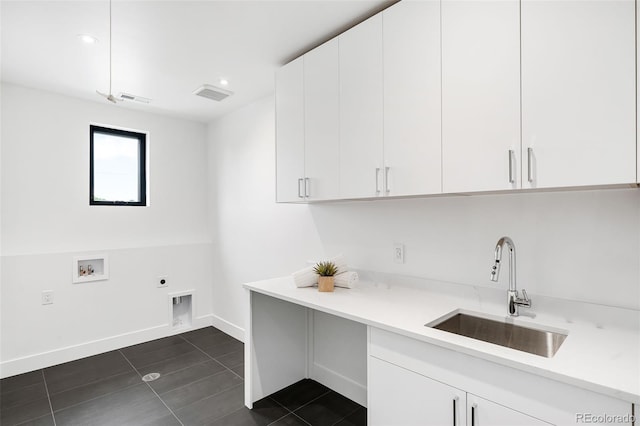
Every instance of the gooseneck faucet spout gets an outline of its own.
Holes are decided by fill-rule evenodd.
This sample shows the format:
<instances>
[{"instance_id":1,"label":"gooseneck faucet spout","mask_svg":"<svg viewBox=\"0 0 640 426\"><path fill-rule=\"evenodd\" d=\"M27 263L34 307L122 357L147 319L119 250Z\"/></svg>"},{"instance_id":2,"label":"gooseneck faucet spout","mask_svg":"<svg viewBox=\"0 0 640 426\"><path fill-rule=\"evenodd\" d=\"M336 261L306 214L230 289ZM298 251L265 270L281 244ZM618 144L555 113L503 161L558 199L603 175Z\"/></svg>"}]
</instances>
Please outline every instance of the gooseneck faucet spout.
<instances>
[{"instance_id":1,"label":"gooseneck faucet spout","mask_svg":"<svg viewBox=\"0 0 640 426\"><path fill-rule=\"evenodd\" d=\"M518 316L518 306L531 307L531 302L525 290L522 290L523 298L519 297L516 285L516 254L515 245L512 239L506 236L499 239L496 245L495 252L495 261L491 271L490 279L494 282L498 281L504 246L506 245L509 252L509 277L508 300L508 311L510 316Z\"/></svg>"}]
</instances>

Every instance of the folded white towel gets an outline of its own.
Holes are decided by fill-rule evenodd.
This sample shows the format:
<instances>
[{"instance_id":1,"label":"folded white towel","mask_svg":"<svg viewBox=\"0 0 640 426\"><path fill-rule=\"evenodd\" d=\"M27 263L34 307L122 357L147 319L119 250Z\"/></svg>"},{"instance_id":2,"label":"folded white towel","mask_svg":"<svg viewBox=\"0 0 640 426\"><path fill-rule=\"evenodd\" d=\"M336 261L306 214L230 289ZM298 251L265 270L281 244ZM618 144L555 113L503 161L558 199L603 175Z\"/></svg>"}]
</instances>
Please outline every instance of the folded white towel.
<instances>
[{"instance_id":1,"label":"folded white towel","mask_svg":"<svg viewBox=\"0 0 640 426\"><path fill-rule=\"evenodd\" d=\"M330 260L332 262L336 265L337 269L337 274L348 272L348 269L346 260L342 254L341 254Z\"/></svg>"},{"instance_id":2,"label":"folded white towel","mask_svg":"<svg viewBox=\"0 0 640 426\"><path fill-rule=\"evenodd\" d=\"M359 278L357 272L353 271L348 271L335 275L335 279L334 282L335 286L339 287L348 288L353 288L358 281Z\"/></svg>"},{"instance_id":3,"label":"folded white towel","mask_svg":"<svg viewBox=\"0 0 640 426\"><path fill-rule=\"evenodd\" d=\"M297 288L306 287L310 287L316 285L318 281L318 274L314 272L314 267L312 266L295 272L291 275Z\"/></svg>"}]
</instances>

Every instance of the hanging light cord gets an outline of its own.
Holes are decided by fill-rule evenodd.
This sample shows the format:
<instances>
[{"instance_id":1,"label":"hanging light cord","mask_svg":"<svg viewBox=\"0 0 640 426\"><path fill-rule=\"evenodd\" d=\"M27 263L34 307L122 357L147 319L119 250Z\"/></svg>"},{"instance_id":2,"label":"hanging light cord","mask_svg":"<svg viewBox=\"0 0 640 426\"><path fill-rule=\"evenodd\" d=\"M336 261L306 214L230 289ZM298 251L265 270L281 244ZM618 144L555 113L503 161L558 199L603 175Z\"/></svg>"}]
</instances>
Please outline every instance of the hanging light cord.
<instances>
[{"instance_id":1,"label":"hanging light cord","mask_svg":"<svg viewBox=\"0 0 640 426\"><path fill-rule=\"evenodd\" d=\"M112 0L109 0L109 69L109 93L107 94L111 95L112 93Z\"/></svg>"}]
</instances>

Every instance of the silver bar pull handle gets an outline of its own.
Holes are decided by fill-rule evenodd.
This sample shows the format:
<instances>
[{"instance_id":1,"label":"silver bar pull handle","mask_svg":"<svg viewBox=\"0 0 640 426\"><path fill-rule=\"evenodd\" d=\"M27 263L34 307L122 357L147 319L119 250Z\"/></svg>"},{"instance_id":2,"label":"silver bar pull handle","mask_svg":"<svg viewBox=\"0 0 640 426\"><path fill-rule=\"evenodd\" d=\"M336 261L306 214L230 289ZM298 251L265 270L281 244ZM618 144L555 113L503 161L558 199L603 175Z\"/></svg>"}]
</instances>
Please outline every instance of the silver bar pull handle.
<instances>
[{"instance_id":1,"label":"silver bar pull handle","mask_svg":"<svg viewBox=\"0 0 640 426\"><path fill-rule=\"evenodd\" d=\"M474 403L471 408L471 426L476 426L476 416L477 404Z\"/></svg>"},{"instance_id":2,"label":"silver bar pull handle","mask_svg":"<svg viewBox=\"0 0 640 426\"><path fill-rule=\"evenodd\" d=\"M375 180L376 188L375 186L376 192L376 194L379 194L381 192L379 188L379 176L380 168L376 168L375 171Z\"/></svg>"},{"instance_id":3,"label":"silver bar pull handle","mask_svg":"<svg viewBox=\"0 0 640 426\"><path fill-rule=\"evenodd\" d=\"M298 197L300 198L304 198L304 197L301 192L301 184L303 180L303 178L299 178L298 181Z\"/></svg>"},{"instance_id":4,"label":"silver bar pull handle","mask_svg":"<svg viewBox=\"0 0 640 426\"><path fill-rule=\"evenodd\" d=\"M533 148L529 147L527 149L527 156L528 176L528 182L532 183L533 181L533 152Z\"/></svg>"},{"instance_id":5,"label":"silver bar pull handle","mask_svg":"<svg viewBox=\"0 0 640 426\"><path fill-rule=\"evenodd\" d=\"M453 426L457 426L457 402L459 398L456 396L457 397L453 398Z\"/></svg>"},{"instance_id":6,"label":"silver bar pull handle","mask_svg":"<svg viewBox=\"0 0 640 426\"><path fill-rule=\"evenodd\" d=\"M515 182L514 171L514 150L510 150L508 151L509 171L509 183L513 183Z\"/></svg>"},{"instance_id":7,"label":"silver bar pull handle","mask_svg":"<svg viewBox=\"0 0 640 426\"><path fill-rule=\"evenodd\" d=\"M310 178L306 177L305 179L304 177L304 186L305 190L304 193L306 198L310 197Z\"/></svg>"},{"instance_id":8,"label":"silver bar pull handle","mask_svg":"<svg viewBox=\"0 0 640 426\"><path fill-rule=\"evenodd\" d=\"M385 167L385 193L388 194L390 193L389 180L389 173L390 167Z\"/></svg>"}]
</instances>

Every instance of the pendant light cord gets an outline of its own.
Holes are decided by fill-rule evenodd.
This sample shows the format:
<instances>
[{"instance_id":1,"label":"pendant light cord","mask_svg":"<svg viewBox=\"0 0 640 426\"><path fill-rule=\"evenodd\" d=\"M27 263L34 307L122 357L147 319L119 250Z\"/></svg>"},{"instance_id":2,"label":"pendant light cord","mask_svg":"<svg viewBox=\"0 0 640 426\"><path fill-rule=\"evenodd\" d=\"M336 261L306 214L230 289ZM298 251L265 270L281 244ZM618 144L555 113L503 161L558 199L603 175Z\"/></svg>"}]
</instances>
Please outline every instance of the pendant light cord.
<instances>
[{"instance_id":1,"label":"pendant light cord","mask_svg":"<svg viewBox=\"0 0 640 426\"><path fill-rule=\"evenodd\" d=\"M110 67L109 74L109 95L113 94L112 93L112 0L109 0L109 69Z\"/></svg>"}]
</instances>

